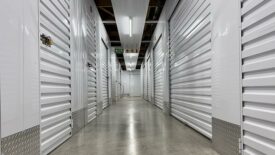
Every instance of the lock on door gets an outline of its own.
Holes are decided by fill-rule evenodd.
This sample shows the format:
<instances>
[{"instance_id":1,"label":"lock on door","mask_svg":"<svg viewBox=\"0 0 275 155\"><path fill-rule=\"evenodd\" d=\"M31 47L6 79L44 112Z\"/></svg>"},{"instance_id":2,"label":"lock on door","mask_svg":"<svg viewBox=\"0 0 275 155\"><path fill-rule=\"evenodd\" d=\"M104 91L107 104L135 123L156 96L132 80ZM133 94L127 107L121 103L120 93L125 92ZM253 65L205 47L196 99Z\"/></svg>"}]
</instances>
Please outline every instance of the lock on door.
<instances>
[{"instance_id":1,"label":"lock on door","mask_svg":"<svg viewBox=\"0 0 275 155\"><path fill-rule=\"evenodd\" d=\"M87 68L88 66L89 68L94 66L92 64L88 62L87 64Z\"/></svg>"},{"instance_id":2,"label":"lock on door","mask_svg":"<svg viewBox=\"0 0 275 155\"><path fill-rule=\"evenodd\" d=\"M40 39L42 43L43 44L49 47L51 47L52 44L53 46L53 41L50 36L46 36L44 33L40 35Z\"/></svg>"}]
</instances>

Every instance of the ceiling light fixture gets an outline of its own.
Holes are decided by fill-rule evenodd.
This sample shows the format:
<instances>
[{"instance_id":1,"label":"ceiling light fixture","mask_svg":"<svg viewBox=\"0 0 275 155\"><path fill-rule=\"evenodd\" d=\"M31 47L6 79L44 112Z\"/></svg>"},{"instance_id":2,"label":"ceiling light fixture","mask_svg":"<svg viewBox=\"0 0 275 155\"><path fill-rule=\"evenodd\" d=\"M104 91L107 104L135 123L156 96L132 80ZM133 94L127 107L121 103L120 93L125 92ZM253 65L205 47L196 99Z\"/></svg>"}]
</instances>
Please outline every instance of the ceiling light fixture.
<instances>
[{"instance_id":1,"label":"ceiling light fixture","mask_svg":"<svg viewBox=\"0 0 275 155\"><path fill-rule=\"evenodd\" d=\"M132 19L133 18L129 17L129 36L132 37Z\"/></svg>"},{"instance_id":2,"label":"ceiling light fixture","mask_svg":"<svg viewBox=\"0 0 275 155\"><path fill-rule=\"evenodd\" d=\"M128 71L132 71L135 70L137 63L138 57L138 53L128 53L124 52L123 54L125 62L126 68Z\"/></svg>"}]
</instances>

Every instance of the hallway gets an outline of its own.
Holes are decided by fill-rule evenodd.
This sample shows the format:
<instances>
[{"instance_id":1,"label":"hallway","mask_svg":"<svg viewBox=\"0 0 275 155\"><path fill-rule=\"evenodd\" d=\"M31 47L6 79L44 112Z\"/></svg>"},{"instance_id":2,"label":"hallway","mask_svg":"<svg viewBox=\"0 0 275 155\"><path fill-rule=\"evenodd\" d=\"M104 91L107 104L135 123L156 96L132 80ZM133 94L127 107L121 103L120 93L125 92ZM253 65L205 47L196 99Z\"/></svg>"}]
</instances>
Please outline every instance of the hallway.
<instances>
[{"instance_id":1,"label":"hallway","mask_svg":"<svg viewBox=\"0 0 275 155\"><path fill-rule=\"evenodd\" d=\"M0 155L168 155L275 155L275 0L232 0L228 1L214 0L0 0L1 19L0 44Z\"/></svg>"},{"instance_id":2,"label":"hallway","mask_svg":"<svg viewBox=\"0 0 275 155\"><path fill-rule=\"evenodd\" d=\"M216 155L217 153L212 149L212 145L210 141L192 129L184 125L175 119L164 114L156 107L155 107L140 98L133 97L129 98L123 98L118 103L111 106L105 110L102 114L58 148L52 152L52 155L132 155L207 155Z\"/></svg>"}]
</instances>

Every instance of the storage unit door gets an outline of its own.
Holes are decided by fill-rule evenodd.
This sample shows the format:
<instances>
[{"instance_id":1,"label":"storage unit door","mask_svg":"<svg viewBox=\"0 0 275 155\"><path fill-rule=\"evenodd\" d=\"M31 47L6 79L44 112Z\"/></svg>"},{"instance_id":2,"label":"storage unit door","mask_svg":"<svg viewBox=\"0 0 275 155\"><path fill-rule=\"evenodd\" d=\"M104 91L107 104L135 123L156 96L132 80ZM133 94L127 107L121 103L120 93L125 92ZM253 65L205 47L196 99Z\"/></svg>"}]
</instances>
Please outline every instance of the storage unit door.
<instances>
[{"instance_id":1,"label":"storage unit door","mask_svg":"<svg viewBox=\"0 0 275 155\"><path fill-rule=\"evenodd\" d=\"M212 139L212 111L211 100L212 102L211 89L211 36L210 13L210 2L207 0L182 0L175 11L169 23L170 31L170 80L170 89L171 111L172 115L206 136Z\"/></svg>"},{"instance_id":2,"label":"storage unit door","mask_svg":"<svg viewBox=\"0 0 275 155\"><path fill-rule=\"evenodd\" d=\"M88 83L87 96L88 101L87 104L87 122L89 122L96 118L97 102L97 79L96 72L97 74L96 67L96 24L94 19L90 19L90 22L88 22L87 27L87 50L88 52L87 57L89 65L88 64L87 77L87 85Z\"/></svg>"},{"instance_id":3,"label":"storage unit door","mask_svg":"<svg viewBox=\"0 0 275 155\"><path fill-rule=\"evenodd\" d=\"M161 47L161 37L160 39L157 43L154 49L154 84L154 104L160 108L163 109L163 92L164 74L163 72L164 54Z\"/></svg>"},{"instance_id":4,"label":"storage unit door","mask_svg":"<svg viewBox=\"0 0 275 155\"><path fill-rule=\"evenodd\" d=\"M242 53L243 93L243 105L242 109L243 115L242 125L243 133L243 142L244 146L243 153L245 155L257 154L258 155L275 155L275 0L244 0L242 7Z\"/></svg>"},{"instance_id":5,"label":"storage unit door","mask_svg":"<svg viewBox=\"0 0 275 155\"><path fill-rule=\"evenodd\" d=\"M41 39L44 43L40 42L40 83L41 95L40 99L41 109L41 125L40 123L41 131L41 150L42 154L47 154L71 136L72 129L71 92L71 68L70 33L70 2L66 0L40 0L40 31ZM49 36L52 40L52 46L49 40Z\"/></svg>"},{"instance_id":6,"label":"storage unit door","mask_svg":"<svg viewBox=\"0 0 275 155\"><path fill-rule=\"evenodd\" d=\"M141 64L140 70L140 74L141 88L141 97L143 98L144 89L143 91L144 86L143 83L144 83L143 80L144 82L143 76L144 78L143 69L143 65Z\"/></svg>"},{"instance_id":7,"label":"storage unit door","mask_svg":"<svg viewBox=\"0 0 275 155\"><path fill-rule=\"evenodd\" d=\"M108 57L107 52L107 48L103 42L102 40L101 43L100 47L101 57L101 85L102 97L103 105L103 109L107 107L108 105L108 100L109 97L108 93L109 95L108 88L108 63L107 59Z\"/></svg>"},{"instance_id":8,"label":"storage unit door","mask_svg":"<svg viewBox=\"0 0 275 155\"><path fill-rule=\"evenodd\" d=\"M148 65L149 67L149 62L147 58L146 67L146 79L147 77L146 86L147 90L146 93L147 91L146 98L147 96L147 100L148 102L150 97L149 94L149 77L150 79L149 74L149 69Z\"/></svg>"},{"instance_id":9,"label":"storage unit door","mask_svg":"<svg viewBox=\"0 0 275 155\"><path fill-rule=\"evenodd\" d=\"M144 68L144 99L147 100L148 100L148 78L147 75L148 77L147 68L147 63L145 63Z\"/></svg>"},{"instance_id":10,"label":"storage unit door","mask_svg":"<svg viewBox=\"0 0 275 155\"><path fill-rule=\"evenodd\" d=\"M151 102L152 96L152 89L151 74L151 61L150 56L147 62L147 68L148 66L147 71L147 86L148 100L149 101Z\"/></svg>"}]
</instances>

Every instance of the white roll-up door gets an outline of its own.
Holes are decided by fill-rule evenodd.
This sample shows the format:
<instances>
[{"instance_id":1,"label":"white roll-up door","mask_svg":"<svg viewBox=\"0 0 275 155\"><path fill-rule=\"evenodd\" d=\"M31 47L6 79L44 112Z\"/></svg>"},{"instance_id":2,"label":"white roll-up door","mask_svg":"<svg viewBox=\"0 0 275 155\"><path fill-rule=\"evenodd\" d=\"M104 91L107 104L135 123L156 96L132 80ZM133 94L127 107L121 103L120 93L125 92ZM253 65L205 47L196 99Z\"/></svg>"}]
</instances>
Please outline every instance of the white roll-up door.
<instances>
[{"instance_id":1,"label":"white roll-up door","mask_svg":"<svg viewBox=\"0 0 275 155\"><path fill-rule=\"evenodd\" d=\"M163 63L164 65L164 53L161 47L162 42L160 41L162 40L161 37L160 37L154 48L153 52L153 61L154 71L153 69L154 77L154 104L160 108L163 109L163 96L164 72Z\"/></svg>"},{"instance_id":2,"label":"white roll-up door","mask_svg":"<svg viewBox=\"0 0 275 155\"><path fill-rule=\"evenodd\" d=\"M45 41L50 37L54 44L47 46L41 42L40 47L40 82L41 99L40 97L41 111L41 150L42 154L47 154L71 136L72 129L71 94L71 68L70 33L70 6L68 1L64 0L40 0L40 31L41 39Z\"/></svg>"},{"instance_id":3,"label":"white roll-up door","mask_svg":"<svg viewBox=\"0 0 275 155\"><path fill-rule=\"evenodd\" d=\"M170 29L170 72L171 84L170 88L171 110L172 115L192 127L206 136L210 138L212 137L212 108L211 104L212 99L211 92L211 38L210 11L210 2L207 0L182 0L175 11L169 23Z\"/></svg>"},{"instance_id":4,"label":"white roll-up door","mask_svg":"<svg viewBox=\"0 0 275 155\"><path fill-rule=\"evenodd\" d=\"M143 70L142 63L140 69L140 73L141 87L141 97L143 97Z\"/></svg>"},{"instance_id":5,"label":"white roll-up door","mask_svg":"<svg viewBox=\"0 0 275 155\"><path fill-rule=\"evenodd\" d=\"M147 63L143 62L145 63L144 66L144 99L147 100L148 100L148 82L147 73L148 75L147 70Z\"/></svg>"},{"instance_id":6,"label":"white roll-up door","mask_svg":"<svg viewBox=\"0 0 275 155\"><path fill-rule=\"evenodd\" d=\"M152 95L152 89L151 74L151 61L150 56L147 61L147 91L148 101L152 102L151 101Z\"/></svg>"},{"instance_id":7,"label":"white roll-up door","mask_svg":"<svg viewBox=\"0 0 275 155\"><path fill-rule=\"evenodd\" d=\"M103 105L103 109L107 107L109 103L108 102L109 95L108 86L109 85L108 82L108 57L107 48L104 42L102 40L100 45L101 61L101 85L102 97Z\"/></svg>"},{"instance_id":8,"label":"white roll-up door","mask_svg":"<svg viewBox=\"0 0 275 155\"><path fill-rule=\"evenodd\" d=\"M242 124L243 134L243 141L244 147L243 151L244 155L250 155L254 154L261 155L275 155L275 0L244 0L242 6L242 52L243 94L243 106L242 110L243 116Z\"/></svg>"},{"instance_id":9,"label":"white roll-up door","mask_svg":"<svg viewBox=\"0 0 275 155\"><path fill-rule=\"evenodd\" d=\"M87 86L88 84L87 93L87 100L88 98L87 107L87 122L89 122L96 118L97 102L97 80L96 76L97 78L96 72L97 74L96 67L96 23L94 19L92 18L88 18L90 19L87 25L87 40L86 38L87 44L87 52L88 50L87 57L88 61L87 80Z\"/></svg>"}]
</instances>

